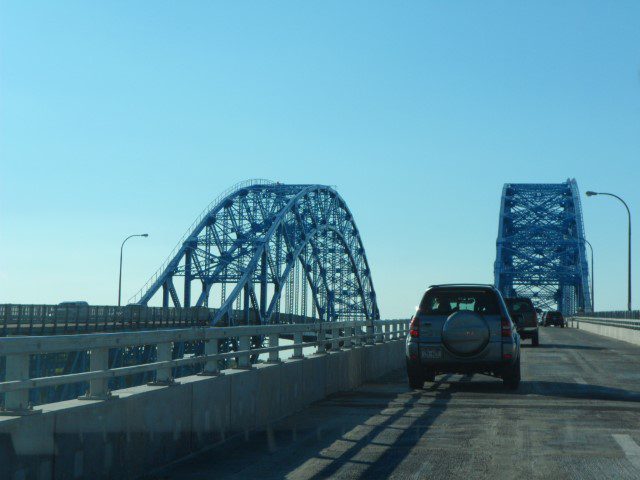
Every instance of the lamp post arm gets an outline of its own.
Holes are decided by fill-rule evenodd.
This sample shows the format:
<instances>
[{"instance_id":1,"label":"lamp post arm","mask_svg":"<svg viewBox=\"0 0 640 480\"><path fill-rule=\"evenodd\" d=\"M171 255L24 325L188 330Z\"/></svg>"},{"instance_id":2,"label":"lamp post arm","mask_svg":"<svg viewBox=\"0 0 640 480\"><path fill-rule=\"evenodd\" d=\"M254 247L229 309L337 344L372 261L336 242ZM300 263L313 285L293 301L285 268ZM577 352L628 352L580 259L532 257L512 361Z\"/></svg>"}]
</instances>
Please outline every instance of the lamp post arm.
<instances>
[{"instance_id":1,"label":"lamp post arm","mask_svg":"<svg viewBox=\"0 0 640 480\"><path fill-rule=\"evenodd\" d=\"M118 294L118 306L121 306L121 291L122 275L123 253L123 249L125 244L130 238L146 236L146 234L132 234L124 239L121 245L120 254L119 271Z\"/></svg>"},{"instance_id":2,"label":"lamp post arm","mask_svg":"<svg viewBox=\"0 0 640 480\"><path fill-rule=\"evenodd\" d=\"M631 215L630 210L628 205L622 198L617 195L610 193L602 192L598 192L599 195L605 195L613 197L619 200L623 204L627 211L628 215L628 310L631 311L632 309L632 302L631 269L631 247L632 243L631 241L632 237L631 220Z\"/></svg>"}]
</instances>

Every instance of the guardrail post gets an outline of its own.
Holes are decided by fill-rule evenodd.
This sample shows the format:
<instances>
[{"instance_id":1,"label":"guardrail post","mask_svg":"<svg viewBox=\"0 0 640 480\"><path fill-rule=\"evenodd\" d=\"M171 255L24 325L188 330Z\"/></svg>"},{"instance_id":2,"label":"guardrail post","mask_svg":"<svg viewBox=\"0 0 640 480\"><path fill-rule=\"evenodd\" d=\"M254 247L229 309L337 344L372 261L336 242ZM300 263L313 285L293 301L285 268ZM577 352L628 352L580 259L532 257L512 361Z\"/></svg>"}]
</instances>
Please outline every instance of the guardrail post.
<instances>
[{"instance_id":1,"label":"guardrail post","mask_svg":"<svg viewBox=\"0 0 640 480\"><path fill-rule=\"evenodd\" d=\"M319 326L319 328L317 332L317 352L318 354L322 354L326 353L326 332L324 323Z\"/></svg>"},{"instance_id":2,"label":"guardrail post","mask_svg":"<svg viewBox=\"0 0 640 480\"><path fill-rule=\"evenodd\" d=\"M332 324L331 335L331 349L332 351L336 351L340 350L339 342L340 336L339 328L334 324L333 326Z\"/></svg>"},{"instance_id":3,"label":"guardrail post","mask_svg":"<svg viewBox=\"0 0 640 480\"><path fill-rule=\"evenodd\" d=\"M237 368L244 369L250 369L251 367L249 349L250 351L250 336L244 335L239 337L239 345L238 350L245 353L241 353L238 355Z\"/></svg>"},{"instance_id":4,"label":"guardrail post","mask_svg":"<svg viewBox=\"0 0 640 480\"><path fill-rule=\"evenodd\" d=\"M30 358L29 354L6 355L6 381L25 380L29 380L29 374ZM14 391L5 393L5 403L4 410L9 413L24 414L33 413L32 407L29 403L29 389Z\"/></svg>"},{"instance_id":5,"label":"guardrail post","mask_svg":"<svg viewBox=\"0 0 640 480\"><path fill-rule=\"evenodd\" d=\"M112 395L108 388L108 378L97 378L89 381L89 389L85 395L79 397L79 399L86 400L105 400L118 397ZM109 348L90 349L89 365L90 371L107 371L109 368Z\"/></svg>"},{"instance_id":6,"label":"guardrail post","mask_svg":"<svg viewBox=\"0 0 640 480\"><path fill-rule=\"evenodd\" d=\"M375 328L376 335L375 336L375 343L384 343L384 338L383 325L376 325Z\"/></svg>"},{"instance_id":7,"label":"guardrail post","mask_svg":"<svg viewBox=\"0 0 640 480\"><path fill-rule=\"evenodd\" d=\"M346 348L351 348L352 344L353 327L352 326L348 326L344 328L344 340L343 347Z\"/></svg>"},{"instance_id":8,"label":"guardrail post","mask_svg":"<svg viewBox=\"0 0 640 480\"><path fill-rule=\"evenodd\" d=\"M218 359L206 360L204 365L203 370L199 375L208 376L215 376L220 374L218 367ZM213 338L206 341L204 345L204 352L206 356L211 355L218 355L218 338Z\"/></svg>"},{"instance_id":9,"label":"guardrail post","mask_svg":"<svg viewBox=\"0 0 640 480\"><path fill-rule=\"evenodd\" d=\"M279 350L269 351L268 359L268 363L280 363ZM279 347L279 334L273 333L268 336L269 347Z\"/></svg>"},{"instance_id":10,"label":"guardrail post","mask_svg":"<svg viewBox=\"0 0 640 480\"><path fill-rule=\"evenodd\" d=\"M303 332L295 332L293 336L294 342L294 346L293 355L291 358L295 359L299 359L304 358L303 352L303 348L302 344L304 340L303 337Z\"/></svg>"},{"instance_id":11,"label":"guardrail post","mask_svg":"<svg viewBox=\"0 0 640 480\"><path fill-rule=\"evenodd\" d=\"M360 328L357 323L354 323L354 325L351 329L351 347L354 348L358 347L360 344L360 340L357 336L361 334Z\"/></svg>"},{"instance_id":12,"label":"guardrail post","mask_svg":"<svg viewBox=\"0 0 640 480\"><path fill-rule=\"evenodd\" d=\"M169 386L174 384L175 382L172 376L171 367L167 367L165 368L158 368L156 372L156 379L154 382L150 382L149 385L158 386ZM160 362L163 361L170 361L172 358L172 342L157 343L157 350L156 361Z\"/></svg>"},{"instance_id":13,"label":"guardrail post","mask_svg":"<svg viewBox=\"0 0 640 480\"><path fill-rule=\"evenodd\" d=\"M374 329L374 324L370 324L366 326L366 344L371 345L375 344Z\"/></svg>"}]
</instances>

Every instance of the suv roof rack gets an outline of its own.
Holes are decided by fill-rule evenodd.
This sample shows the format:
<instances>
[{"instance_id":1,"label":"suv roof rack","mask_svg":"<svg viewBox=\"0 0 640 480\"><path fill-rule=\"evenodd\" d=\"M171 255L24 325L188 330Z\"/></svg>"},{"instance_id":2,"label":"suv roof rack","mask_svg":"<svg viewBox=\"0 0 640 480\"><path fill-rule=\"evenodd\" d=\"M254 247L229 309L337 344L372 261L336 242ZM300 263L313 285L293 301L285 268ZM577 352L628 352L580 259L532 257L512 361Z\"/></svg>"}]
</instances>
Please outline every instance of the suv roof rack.
<instances>
[{"instance_id":1,"label":"suv roof rack","mask_svg":"<svg viewBox=\"0 0 640 480\"><path fill-rule=\"evenodd\" d=\"M491 284L471 283L450 283L446 284L439 284L429 285L429 288L438 287L454 287L452 286L459 287L485 287L494 288L495 290L495 285Z\"/></svg>"}]
</instances>

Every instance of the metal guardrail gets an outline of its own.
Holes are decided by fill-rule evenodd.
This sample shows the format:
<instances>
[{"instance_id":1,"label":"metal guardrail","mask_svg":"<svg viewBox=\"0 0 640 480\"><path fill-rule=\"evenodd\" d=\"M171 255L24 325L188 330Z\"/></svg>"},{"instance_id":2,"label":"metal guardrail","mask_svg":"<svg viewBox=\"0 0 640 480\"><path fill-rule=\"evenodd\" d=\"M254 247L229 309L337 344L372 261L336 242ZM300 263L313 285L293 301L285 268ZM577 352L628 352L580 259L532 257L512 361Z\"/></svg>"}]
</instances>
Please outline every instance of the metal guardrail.
<instances>
[{"instance_id":1,"label":"metal guardrail","mask_svg":"<svg viewBox=\"0 0 640 480\"><path fill-rule=\"evenodd\" d=\"M209 326L218 309L203 307L175 308L151 307L141 305L115 306L75 305L40 305L18 304L0 304L0 337L12 335L50 335L73 334L96 332L112 332L130 330L147 330L167 328L185 328L199 326ZM282 313L281 323L308 323L314 319L296 315ZM258 323L259 315L252 309L249 320L251 324ZM244 319L244 312L239 310L230 313L233 318Z\"/></svg>"},{"instance_id":2,"label":"metal guardrail","mask_svg":"<svg viewBox=\"0 0 640 480\"><path fill-rule=\"evenodd\" d=\"M578 317L571 317L570 320L577 323L579 325L580 322L585 323L608 326L628 329L635 330L640 330L640 320L631 320L612 318L607 318L589 317L582 316Z\"/></svg>"},{"instance_id":3,"label":"metal guardrail","mask_svg":"<svg viewBox=\"0 0 640 480\"><path fill-rule=\"evenodd\" d=\"M181 309L132 305L123 307L83 305L44 305L0 304L0 336L15 335L52 335L95 332L102 332L138 329L173 328L182 328L207 325L212 313L210 309L202 307L180 308Z\"/></svg>"},{"instance_id":4,"label":"metal guardrail","mask_svg":"<svg viewBox=\"0 0 640 480\"><path fill-rule=\"evenodd\" d=\"M624 310L620 311L605 311L599 312L583 313L578 316L585 318L602 318L621 319L636 320L640 320L640 310Z\"/></svg>"},{"instance_id":5,"label":"metal guardrail","mask_svg":"<svg viewBox=\"0 0 640 480\"><path fill-rule=\"evenodd\" d=\"M332 349L358 347L367 344L403 338L408 331L408 320L383 320L371 322L364 321L229 327L203 327L180 329L35 337L31 336L0 338L0 358L4 357L6 361L6 377L4 382L0 382L0 392L5 394L4 412L10 414L21 414L34 412L29 403L29 389L52 387L87 381L90 387L83 399L104 400L114 397L108 389L108 379L146 372L155 372L155 385L170 385L176 382L171 373L174 367L202 365L202 375L217 375L219 371L218 360L236 358L236 368L251 369L251 355L268 354L268 362L279 362L279 352L293 349L293 358L303 358L303 347L317 346L317 353L325 353L328 345ZM29 378L31 356L87 350L89 357L89 371L77 373L36 378ZM138 365L109 368L109 350L143 345L156 345L156 361ZM173 358L173 345L185 341L204 342L204 355ZM219 339L238 338L238 350L222 353L218 352ZM255 336L267 336L269 347L251 349L251 339ZM293 335L293 344L281 345L279 341L281 335ZM314 332L318 340L314 342L303 342L303 334Z\"/></svg>"}]
</instances>

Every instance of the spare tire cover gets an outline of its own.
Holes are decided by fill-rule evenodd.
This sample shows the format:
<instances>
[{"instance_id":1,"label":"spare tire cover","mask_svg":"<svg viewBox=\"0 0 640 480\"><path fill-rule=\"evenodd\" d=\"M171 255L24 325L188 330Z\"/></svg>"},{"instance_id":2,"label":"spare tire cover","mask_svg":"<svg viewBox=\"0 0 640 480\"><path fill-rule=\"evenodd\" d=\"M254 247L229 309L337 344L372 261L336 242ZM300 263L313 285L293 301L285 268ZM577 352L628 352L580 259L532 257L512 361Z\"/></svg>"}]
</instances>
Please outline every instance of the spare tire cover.
<instances>
[{"instance_id":1,"label":"spare tire cover","mask_svg":"<svg viewBox=\"0 0 640 480\"><path fill-rule=\"evenodd\" d=\"M489 341L490 334L488 325L484 319L480 314L470 311L458 311L450 315L443 326L442 337L443 343L452 353L464 356L478 353L482 351Z\"/></svg>"}]
</instances>

